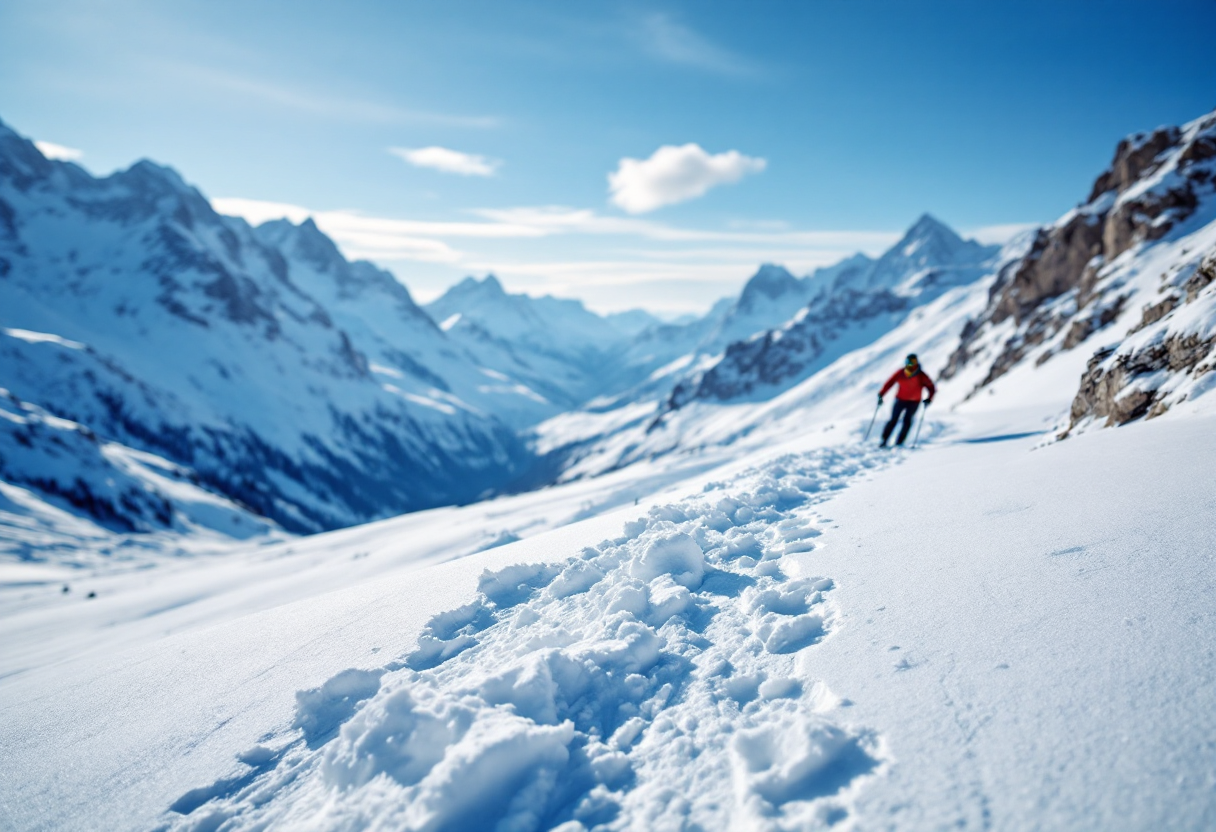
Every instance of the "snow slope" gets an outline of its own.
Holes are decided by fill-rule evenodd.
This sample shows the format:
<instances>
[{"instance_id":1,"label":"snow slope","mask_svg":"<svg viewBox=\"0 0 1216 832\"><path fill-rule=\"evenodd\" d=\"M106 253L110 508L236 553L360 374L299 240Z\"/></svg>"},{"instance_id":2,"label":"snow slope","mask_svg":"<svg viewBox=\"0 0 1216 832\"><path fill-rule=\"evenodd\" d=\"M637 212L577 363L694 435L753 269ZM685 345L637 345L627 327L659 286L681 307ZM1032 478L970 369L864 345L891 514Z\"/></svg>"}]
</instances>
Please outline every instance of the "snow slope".
<instances>
[{"instance_id":1,"label":"snow slope","mask_svg":"<svg viewBox=\"0 0 1216 832\"><path fill-rule=\"evenodd\" d=\"M10 772L0 784L5 822L17 829L276 828L522 829L733 828L1202 828L1214 821L1216 770L1206 740L1216 727L1212 539L1216 513L1212 416L1162 420L1033 449L1038 436L991 435L998 415L956 416L925 453L885 456L853 444L825 447L815 431L691 479L666 496L451 562L404 553L462 516L486 529L484 506L439 510L311 538L305 547L226 559L222 564L113 577L95 602L33 595L1 619L7 676L0 678L0 727ZM353 569L378 558L382 564L344 587L314 583L300 600L247 610L230 594L274 594L284 572ZM103 630L65 624L90 606ZM31 638L35 624L60 631L58 639ZM222 592L198 578L227 572ZM519 497L496 501L501 524Z\"/></svg>"}]
</instances>

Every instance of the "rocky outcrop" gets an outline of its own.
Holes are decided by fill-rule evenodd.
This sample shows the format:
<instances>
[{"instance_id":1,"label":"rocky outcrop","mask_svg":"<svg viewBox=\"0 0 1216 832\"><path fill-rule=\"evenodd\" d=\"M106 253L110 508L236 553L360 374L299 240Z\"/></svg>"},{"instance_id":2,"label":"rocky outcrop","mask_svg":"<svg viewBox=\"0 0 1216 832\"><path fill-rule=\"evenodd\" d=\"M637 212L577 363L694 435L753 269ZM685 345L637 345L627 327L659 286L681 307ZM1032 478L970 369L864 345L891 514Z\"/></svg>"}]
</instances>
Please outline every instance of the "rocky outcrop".
<instances>
[{"instance_id":1,"label":"rocky outcrop","mask_svg":"<svg viewBox=\"0 0 1216 832\"><path fill-rule=\"evenodd\" d=\"M1118 143L1111 167L1097 178L1087 201L1092 202L1109 191L1121 192L1146 175L1154 171L1162 152L1179 143L1181 136L1178 127L1165 127L1147 134L1138 134L1125 138Z\"/></svg>"},{"instance_id":2,"label":"rocky outcrop","mask_svg":"<svg viewBox=\"0 0 1216 832\"><path fill-rule=\"evenodd\" d=\"M1197 333L1173 335L1130 354L1115 355L1113 350L1098 351L1090 361L1070 410L1070 431L1086 418L1104 419L1106 426L1122 425L1146 415L1150 417L1164 413L1169 406L1161 390L1161 377L1154 384L1152 377L1161 372L1176 373L1182 372L1198 376L1212 371L1216 362L1216 338L1201 338Z\"/></svg>"},{"instance_id":3,"label":"rocky outcrop","mask_svg":"<svg viewBox=\"0 0 1216 832\"><path fill-rule=\"evenodd\" d=\"M1184 283L1187 304L1193 302L1204 289L1216 280L1216 251L1212 251L1203 259L1193 275Z\"/></svg>"},{"instance_id":4,"label":"rocky outcrop","mask_svg":"<svg viewBox=\"0 0 1216 832\"><path fill-rule=\"evenodd\" d=\"M1216 247L1200 258L1189 277L1176 279L1175 287L1161 286L1164 297L1143 307L1140 320L1128 330L1125 343L1097 351L1089 361L1070 409L1068 433L1086 420L1102 420L1106 426L1117 426L1140 418L1160 415L1187 396L1186 388L1206 374L1216 369L1216 339L1212 321L1216 321L1216 290L1208 289L1216 280ZM1174 317L1180 310L1193 311L1180 326L1174 327Z\"/></svg>"},{"instance_id":5,"label":"rocky outcrop","mask_svg":"<svg viewBox=\"0 0 1216 832\"><path fill-rule=\"evenodd\" d=\"M1044 300L1057 297L1078 286L1087 266L1102 255L1102 227L1098 216L1078 213L1062 225L1049 229L1039 229L1030 251L1011 271L1008 282L998 290L991 314L991 323L999 323L1011 317L1020 324L1032 316Z\"/></svg>"},{"instance_id":6,"label":"rocky outcrop","mask_svg":"<svg viewBox=\"0 0 1216 832\"><path fill-rule=\"evenodd\" d=\"M1187 221L1211 192L1216 172L1216 111L1181 128L1167 127L1129 137L1118 143L1111 166L1096 179L1087 202L1052 225L1038 230L1027 254L1004 270L993 287L988 307L966 330L942 375L947 380L978 359L991 362L976 390L996 380L1035 352L1041 364L1059 352L1072 350L1118 319L1128 298L1118 282L1110 279L1120 257L1135 247L1161 240ZM1155 302L1145 312L1141 328L1164 318L1179 302L1182 294ZM1195 273L1195 294L1203 288L1206 272Z\"/></svg>"}]
</instances>

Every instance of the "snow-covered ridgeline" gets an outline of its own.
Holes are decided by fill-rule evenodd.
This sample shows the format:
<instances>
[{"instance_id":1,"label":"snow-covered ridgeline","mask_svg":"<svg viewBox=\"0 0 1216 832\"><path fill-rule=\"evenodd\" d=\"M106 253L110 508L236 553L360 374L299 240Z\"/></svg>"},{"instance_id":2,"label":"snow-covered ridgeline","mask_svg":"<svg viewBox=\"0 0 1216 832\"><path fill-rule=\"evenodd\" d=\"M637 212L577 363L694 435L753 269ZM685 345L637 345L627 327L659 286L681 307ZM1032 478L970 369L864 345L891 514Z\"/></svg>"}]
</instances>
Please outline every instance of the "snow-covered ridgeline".
<instances>
[{"instance_id":1,"label":"snow-covered ridgeline","mask_svg":"<svg viewBox=\"0 0 1216 832\"><path fill-rule=\"evenodd\" d=\"M428 506L475 498L510 481L524 469L526 453L498 412L509 413L527 390L488 388L482 368L439 330L393 277L367 263L349 263L313 224L273 223L258 229L215 213L206 199L171 170L146 161L99 180L71 163L48 160L30 142L0 124L0 385L16 408L30 407L81 426L80 434L156 456L214 499L242 508L253 525L257 514L293 531L316 531ZM65 466L67 445L20 442L29 425L0 437L0 475L117 530L177 527L192 510L150 477L113 494L106 480L131 483L129 476L101 455ZM88 443L75 443L88 456Z\"/></svg>"},{"instance_id":2,"label":"snow-covered ridgeline","mask_svg":"<svg viewBox=\"0 0 1216 832\"><path fill-rule=\"evenodd\" d=\"M912 309L925 305L952 288L972 284L993 271L994 265L1004 259L1001 248L965 240L927 213L917 220L902 238L876 261L857 255L799 281L780 269L784 276L774 276L777 267L765 267L749 283L731 315L737 314L754 297L785 299L789 306L785 316L754 319L751 327L735 329L736 339L722 343L722 356L676 384L666 406L679 409L693 399L732 401L753 397L768 399L854 349L866 345L904 320Z\"/></svg>"},{"instance_id":3,"label":"snow-covered ridgeline","mask_svg":"<svg viewBox=\"0 0 1216 832\"><path fill-rule=\"evenodd\" d=\"M727 379L727 367L735 371L735 400L693 397L674 410L666 400L641 402L600 413L576 412L549 420L538 427L533 445L538 453L560 457L565 461L560 476L564 481L596 476L646 460L701 454L748 453L794 437L818 434L823 442L845 441L874 414L874 393L908 352L917 352L927 367L944 366L968 321L984 311L995 270L1025 253L1028 239L1011 240L992 260L988 273L970 282L931 291L922 303L898 303L895 313L881 304L895 296L883 288L864 294L845 288L840 293L856 300L864 296L886 312L857 322L833 317L834 324L820 331L807 322L820 314L808 308L788 324L797 334L786 343L783 333L766 333L740 346L738 352L755 349L760 361L751 367L724 360L700 378ZM775 385L766 384L761 372L770 358L778 372L799 355L808 360ZM940 407L949 408L965 395L962 385L947 385L939 395Z\"/></svg>"}]
</instances>

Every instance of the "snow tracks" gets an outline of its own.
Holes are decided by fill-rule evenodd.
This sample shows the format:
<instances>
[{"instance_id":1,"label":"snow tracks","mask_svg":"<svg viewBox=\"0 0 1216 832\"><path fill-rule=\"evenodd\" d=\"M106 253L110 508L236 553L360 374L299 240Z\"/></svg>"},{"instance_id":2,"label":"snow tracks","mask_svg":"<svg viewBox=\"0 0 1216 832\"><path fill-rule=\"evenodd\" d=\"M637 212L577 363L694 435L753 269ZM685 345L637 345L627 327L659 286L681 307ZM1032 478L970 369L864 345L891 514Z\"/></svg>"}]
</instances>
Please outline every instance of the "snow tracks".
<instances>
[{"instance_id":1,"label":"snow tracks","mask_svg":"<svg viewBox=\"0 0 1216 832\"><path fill-rule=\"evenodd\" d=\"M298 693L295 725L240 755L244 773L183 795L168 814L165 829L474 830L581 832L590 829L800 829L831 826L847 819L856 790L884 766L883 742L875 734L844 719L848 704L796 668L795 656L828 636L837 624L830 577L787 576L781 557L814 548L819 503L882 458L870 450L828 449L779 459L628 523L623 536L585 549L564 564L521 565L483 574L476 601L433 618L413 653L378 670L345 670L317 689Z\"/></svg>"}]
</instances>

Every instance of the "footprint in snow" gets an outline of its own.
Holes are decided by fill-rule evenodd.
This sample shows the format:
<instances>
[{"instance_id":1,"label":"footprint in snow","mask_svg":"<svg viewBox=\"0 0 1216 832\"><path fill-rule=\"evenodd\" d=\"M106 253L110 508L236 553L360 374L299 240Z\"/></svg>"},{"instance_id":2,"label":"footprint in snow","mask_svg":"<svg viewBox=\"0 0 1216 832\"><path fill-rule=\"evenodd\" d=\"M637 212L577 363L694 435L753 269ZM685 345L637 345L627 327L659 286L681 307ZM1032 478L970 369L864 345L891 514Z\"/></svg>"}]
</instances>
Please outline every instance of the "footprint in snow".
<instances>
[{"instance_id":1,"label":"footprint in snow","mask_svg":"<svg viewBox=\"0 0 1216 832\"><path fill-rule=\"evenodd\" d=\"M809 508L871 462L830 449L775 461L627 524L622 536L585 549L564 563L514 566L482 574L477 600L432 618L411 654L374 671L348 669L314 690L299 692L294 726L243 763L245 770L185 796L173 805L166 827L188 829L289 827L306 819L317 829L380 826L404 829L608 829L832 824L848 816L850 795L885 764L880 738L831 719L841 702L820 682L800 677L793 655L825 639L834 625L830 578L788 579L779 567L781 555L818 534Z\"/></svg>"}]
</instances>

